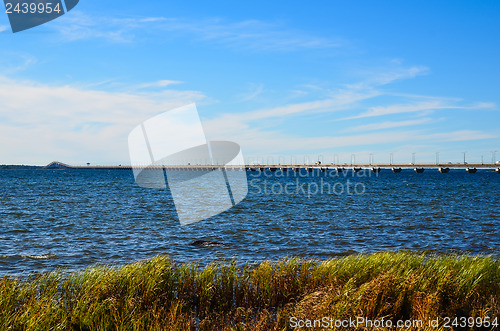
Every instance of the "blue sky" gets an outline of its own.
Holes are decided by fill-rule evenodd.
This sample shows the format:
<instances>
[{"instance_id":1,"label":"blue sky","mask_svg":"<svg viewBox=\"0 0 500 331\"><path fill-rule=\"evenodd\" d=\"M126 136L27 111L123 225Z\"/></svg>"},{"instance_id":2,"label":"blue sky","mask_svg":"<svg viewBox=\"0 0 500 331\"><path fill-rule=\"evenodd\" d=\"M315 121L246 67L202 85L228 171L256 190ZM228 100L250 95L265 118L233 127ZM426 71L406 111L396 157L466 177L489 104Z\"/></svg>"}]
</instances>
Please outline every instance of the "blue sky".
<instances>
[{"instance_id":1,"label":"blue sky","mask_svg":"<svg viewBox=\"0 0 500 331\"><path fill-rule=\"evenodd\" d=\"M362 2L318 1L313 4L299 1L144 1L138 2L81 0L77 7L59 19L29 30L12 34L6 13L0 16L0 164L46 164L54 160L77 164L128 164L127 134L144 120L175 107L196 102L208 139L238 141L249 162L315 159L320 155L324 162L340 161L350 163L352 153L358 162L367 162L371 153L377 162L387 162L392 152L396 162L410 162L413 152L419 162L433 162L438 151L441 161L462 162L464 150L469 162L484 160L490 162L494 150L500 160L500 115L499 111L500 61L499 25L500 5L499 1L366 1Z\"/></svg>"}]
</instances>

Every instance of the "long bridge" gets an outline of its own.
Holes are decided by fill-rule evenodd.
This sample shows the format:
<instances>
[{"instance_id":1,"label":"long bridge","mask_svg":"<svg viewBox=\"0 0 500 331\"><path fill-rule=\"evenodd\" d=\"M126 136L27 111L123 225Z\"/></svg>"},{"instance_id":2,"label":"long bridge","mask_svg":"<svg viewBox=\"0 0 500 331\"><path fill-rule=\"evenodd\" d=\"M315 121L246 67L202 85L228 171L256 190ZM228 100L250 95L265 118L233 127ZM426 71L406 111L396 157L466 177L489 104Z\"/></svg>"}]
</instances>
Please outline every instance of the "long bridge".
<instances>
[{"instance_id":1,"label":"long bridge","mask_svg":"<svg viewBox=\"0 0 500 331\"><path fill-rule=\"evenodd\" d=\"M389 169L396 173L400 172L404 169L412 169L418 173L422 173L427 169L436 169L443 173L447 173L451 169L463 169L470 173L474 173L479 169L493 170L500 174L500 163L455 163L433 164L429 163L407 164L365 164L323 164L317 162L314 164L275 164L241 165L215 165L197 164L175 165L161 165L139 166L136 168L147 169L152 169L204 171L222 169L226 169L256 171L286 171L290 170L297 171L304 169L308 171L328 171L333 170L340 172L351 170L357 172L366 169L370 170L374 172L379 172L383 169ZM55 161L42 168L47 169L110 170L131 170L134 168L129 165L108 166L96 165L74 166Z\"/></svg>"}]
</instances>

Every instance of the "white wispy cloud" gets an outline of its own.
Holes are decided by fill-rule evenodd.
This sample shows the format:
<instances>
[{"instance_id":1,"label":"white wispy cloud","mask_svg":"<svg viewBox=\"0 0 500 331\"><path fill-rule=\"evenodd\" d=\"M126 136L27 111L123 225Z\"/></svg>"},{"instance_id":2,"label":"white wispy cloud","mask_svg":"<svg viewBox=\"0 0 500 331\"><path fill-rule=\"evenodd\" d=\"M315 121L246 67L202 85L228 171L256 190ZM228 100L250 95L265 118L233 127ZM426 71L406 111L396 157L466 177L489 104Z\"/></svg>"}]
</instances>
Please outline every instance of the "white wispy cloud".
<instances>
[{"instance_id":1,"label":"white wispy cloud","mask_svg":"<svg viewBox=\"0 0 500 331\"><path fill-rule=\"evenodd\" d=\"M181 84L184 82L172 80L162 80L158 81L149 83L140 84L135 87L137 89L157 88L164 88L170 85L174 85Z\"/></svg>"},{"instance_id":2,"label":"white wispy cloud","mask_svg":"<svg viewBox=\"0 0 500 331\"><path fill-rule=\"evenodd\" d=\"M446 117L431 116L435 111L453 109L492 109L496 107L495 103L481 102L466 105L463 100L448 97L400 95L396 98L399 102L395 104L368 107L367 111L362 111L364 103L373 103L375 98L391 96L392 92L384 92L384 86L401 79L410 79L426 72L425 68L418 67L398 68L392 73L386 70L384 78L378 79L369 78L356 84L345 85L343 89L333 90L314 88L325 95L322 99L239 113L224 114L204 122L209 139L225 139L237 141L252 154L268 155L286 153L329 150L333 148L375 146L382 144L400 145L418 141L425 145L437 142L471 141L498 137L498 133L484 132L472 129L462 130L452 130L448 132L445 128L430 127L424 125L441 121L445 121ZM346 112L359 114L341 119L355 122L365 118L373 118L371 123L352 126L326 136L315 136L313 131L307 136L292 133L280 124L296 116L295 121L310 125L316 114L332 114L331 121L338 122L339 115ZM379 116L400 114L397 121L375 121ZM400 99L405 99L404 104ZM322 119L328 118L322 115Z\"/></svg>"},{"instance_id":3,"label":"white wispy cloud","mask_svg":"<svg viewBox=\"0 0 500 331\"><path fill-rule=\"evenodd\" d=\"M55 159L63 159L69 162L82 163L89 157L102 162L128 162L127 136L131 129L145 120L164 111L193 102L201 102L205 100L203 93L196 91L166 89L154 92L109 92L72 86L61 86L44 84L32 81L22 81L0 76L0 141L2 141L2 152L0 156L0 163L47 163ZM5 157L9 157L9 160L1 161Z\"/></svg>"},{"instance_id":4,"label":"white wispy cloud","mask_svg":"<svg viewBox=\"0 0 500 331\"><path fill-rule=\"evenodd\" d=\"M243 101L249 101L253 100L259 96L260 95L261 95L264 90L264 85L262 84L251 84L250 87L250 91L244 94L240 95L240 99Z\"/></svg>"},{"instance_id":5,"label":"white wispy cloud","mask_svg":"<svg viewBox=\"0 0 500 331\"><path fill-rule=\"evenodd\" d=\"M299 49L322 49L339 47L342 43L339 39L335 40L311 35L305 32L292 29L278 23L265 22L257 20L249 20L238 22L229 22L219 19L210 19L195 22L177 19L173 19L163 22L165 29L172 31L188 31L203 40L212 41L225 45L240 49L253 49L273 51L283 51Z\"/></svg>"},{"instance_id":6,"label":"white wispy cloud","mask_svg":"<svg viewBox=\"0 0 500 331\"><path fill-rule=\"evenodd\" d=\"M8 30L9 28L9 26L5 25L0 25L0 33Z\"/></svg>"},{"instance_id":7,"label":"white wispy cloud","mask_svg":"<svg viewBox=\"0 0 500 331\"><path fill-rule=\"evenodd\" d=\"M182 36L189 36L195 40L237 49L268 51L288 51L300 49L323 49L340 47L344 41L339 38L335 39L316 36L303 31L292 29L281 23L250 20L233 22L217 18L210 18L198 20L183 18L153 17L112 18L91 16L79 11L72 11L70 15L66 15L53 24L67 41L98 38L116 42L130 42L135 40L137 33L142 33L165 36L165 32L171 32L169 38L174 38Z\"/></svg>"},{"instance_id":8,"label":"white wispy cloud","mask_svg":"<svg viewBox=\"0 0 500 331\"><path fill-rule=\"evenodd\" d=\"M370 88L374 86L381 86L385 85L401 80L410 79L419 76L428 74L430 71L428 67L422 66L416 66L406 67L398 65L389 69L384 69L365 71L366 72L361 71L360 75L365 76L363 80L356 83L350 84L345 84L346 88L353 89L363 89Z\"/></svg>"},{"instance_id":9,"label":"white wispy cloud","mask_svg":"<svg viewBox=\"0 0 500 331\"><path fill-rule=\"evenodd\" d=\"M1 164L3 157L9 157L9 162L44 164L57 159L72 163L85 163L91 155L93 160L105 163L128 162L127 135L136 125L161 112L192 102L207 102L207 97L201 92L168 88L178 81L166 80L136 85L125 92L112 92L99 90L94 87L51 85L30 81L16 80L0 75L0 140L2 144ZM436 120L429 112L453 108L472 109L490 109L496 105L489 103L466 104L458 99L420 96L416 98L408 96L404 104L399 97L397 104L372 107L351 118L353 126L342 131L329 130L327 134L311 131L306 135L297 133L279 125L286 119L294 119L296 123L313 124L318 117L323 120L332 113L332 120L342 113L359 113L364 102L375 102L375 98L388 96L383 87L393 81L386 79L378 82L362 83L335 90L324 89L322 98L301 102L237 113L220 114L203 122L208 139L237 141L248 154L271 155L290 153L318 152L344 147L356 149L374 148L382 144L390 144L395 147L416 142L424 146L437 142L457 142L487 139L498 139L498 132L484 132L475 128L430 128L423 125ZM360 118L377 119L380 115L401 114L397 121L358 123ZM401 79L404 73L391 75L393 80Z\"/></svg>"},{"instance_id":10,"label":"white wispy cloud","mask_svg":"<svg viewBox=\"0 0 500 331\"><path fill-rule=\"evenodd\" d=\"M397 121L387 121L378 123L374 123L356 126L345 129L344 132L365 132L370 131L383 130L397 128L409 126L415 126L423 124L431 123L432 122L436 122L436 119L430 118L425 118L413 120Z\"/></svg>"},{"instance_id":11,"label":"white wispy cloud","mask_svg":"<svg viewBox=\"0 0 500 331\"><path fill-rule=\"evenodd\" d=\"M73 10L70 14L64 16L53 22L49 27L55 28L62 36L64 41L72 41L90 39L102 39L119 43L127 43L135 40L135 31L147 29L154 26L164 18L115 18L99 16L91 16L77 10Z\"/></svg>"},{"instance_id":12,"label":"white wispy cloud","mask_svg":"<svg viewBox=\"0 0 500 331\"><path fill-rule=\"evenodd\" d=\"M378 80L370 78L359 83L347 85L343 88L335 90L326 90L313 85L306 86L310 89L322 91L324 95L322 99L304 102L289 104L272 108L265 108L247 112L239 113L225 114L216 118L210 119L205 122L208 132L217 132L217 134L233 134L235 130L239 132L244 128L249 128L252 121L262 120L275 118L279 119L283 119L288 117L351 110L355 110L359 102L367 100L383 95L385 93L379 88L394 81L407 77L414 77L417 71L414 66L405 70L402 68L397 68L392 74L390 70L385 70L386 78L382 80Z\"/></svg>"},{"instance_id":13,"label":"white wispy cloud","mask_svg":"<svg viewBox=\"0 0 500 331\"><path fill-rule=\"evenodd\" d=\"M400 104L385 106L370 107L369 110L358 115L344 118L344 120L390 115L405 113L425 112L437 110L450 109L479 109L494 108L497 106L493 103L482 102L471 105L459 105L443 101L444 100L431 100L429 101L425 101L407 104Z\"/></svg>"},{"instance_id":14,"label":"white wispy cloud","mask_svg":"<svg viewBox=\"0 0 500 331\"><path fill-rule=\"evenodd\" d=\"M499 138L498 134L494 134L482 132L477 130L461 130L457 131L440 133L436 133L425 135L419 138L424 138L431 141L466 141L486 139L490 139Z\"/></svg>"},{"instance_id":15,"label":"white wispy cloud","mask_svg":"<svg viewBox=\"0 0 500 331\"><path fill-rule=\"evenodd\" d=\"M9 75L14 74L18 72L23 71L31 67L37 63L38 59L34 56L28 53L16 51L11 51L3 48L0 52L0 71L5 75Z\"/></svg>"},{"instance_id":16,"label":"white wispy cloud","mask_svg":"<svg viewBox=\"0 0 500 331\"><path fill-rule=\"evenodd\" d=\"M364 94L358 93L354 94L346 93L340 93L333 98L307 102L286 105L273 108L269 108L240 113L227 113L215 118L205 120L204 125L208 136L217 137L224 137L228 139L231 137L240 136L245 133L250 132L254 132L250 129L266 124L266 120L275 119L281 120L295 116L305 116L323 112L339 111L347 108L357 101L368 99L374 95L370 94ZM267 136L260 132L255 132L255 136L261 138ZM246 135L244 139L251 138Z\"/></svg>"}]
</instances>

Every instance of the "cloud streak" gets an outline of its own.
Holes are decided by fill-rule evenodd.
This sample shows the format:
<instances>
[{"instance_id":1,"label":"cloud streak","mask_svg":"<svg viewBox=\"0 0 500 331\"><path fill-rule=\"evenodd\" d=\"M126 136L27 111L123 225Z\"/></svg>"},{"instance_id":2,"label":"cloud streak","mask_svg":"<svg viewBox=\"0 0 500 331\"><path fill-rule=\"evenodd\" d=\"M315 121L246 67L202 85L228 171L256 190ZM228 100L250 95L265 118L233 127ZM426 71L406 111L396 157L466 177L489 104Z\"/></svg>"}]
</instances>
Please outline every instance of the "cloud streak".
<instances>
[{"instance_id":1,"label":"cloud streak","mask_svg":"<svg viewBox=\"0 0 500 331\"><path fill-rule=\"evenodd\" d=\"M398 104L386 106L378 106L369 108L369 110L365 112L355 116L344 118L344 120L365 118L367 117L371 117L409 113L422 112L449 109L491 109L497 106L493 103L486 103L484 102L478 103L468 106L452 104L441 100L431 100L410 104Z\"/></svg>"},{"instance_id":2,"label":"cloud streak","mask_svg":"<svg viewBox=\"0 0 500 331\"><path fill-rule=\"evenodd\" d=\"M406 75L402 69L385 80L364 82L335 90L320 90L322 97L306 101L238 113L224 113L203 121L208 139L237 141L243 148L246 155L271 155L291 153L296 154L322 152L340 148L358 149L375 148L386 143L396 150L402 144L411 144L417 141L420 145L498 139L498 133L481 131L475 128L451 127L447 129L425 126L436 121L428 112L452 109L490 109L496 105L489 103L466 104L458 99L418 96L398 97L398 103L371 107L366 111L362 111L364 103L374 103L376 98L380 97L387 102L384 86L404 77L412 77L416 72L410 68ZM202 92L174 89L170 87L181 82L170 80L164 80L132 86L127 92L110 92L98 90L94 87L56 86L30 81L22 81L0 76L0 138L3 143L0 158L9 157L8 162L42 164L57 160L78 164L89 162L114 163L128 163L127 136L130 130L143 121L167 110L193 102L207 102L207 98ZM331 129L329 124L324 136L319 131L311 130L307 133L297 133L281 123L292 120L300 125L315 125L318 120L338 125L336 130ZM344 120L354 124L348 128L338 128L340 114L359 113ZM380 116L399 114L398 120L376 122ZM440 117L443 123L447 117ZM260 92L258 85L255 93Z\"/></svg>"},{"instance_id":3,"label":"cloud streak","mask_svg":"<svg viewBox=\"0 0 500 331\"><path fill-rule=\"evenodd\" d=\"M437 121L431 118L423 118L415 120L397 121L387 121L379 123L375 123L357 126L348 128L343 132L362 132L382 130L405 127L410 126L414 126L431 123Z\"/></svg>"},{"instance_id":4,"label":"cloud streak","mask_svg":"<svg viewBox=\"0 0 500 331\"><path fill-rule=\"evenodd\" d=\"M200 102L206 99L202 92L195 91L166 89L154 92L108 92L70 86L55 86L29 81L18 81L0 75L0 141L2 141L2 151L0 158L10 156L9 162L41 164L63 158L69 162L81 164L87 162L86 158L92 158L92 161L128 163L127 137L130 130L143 121L164 111L193 102Z\"/></svg>"},{"instance_id":5,"label":"cloud streak","mask_svg":"<svg viewBox=\"0 0 500 331\"><path fill-rule=\"evenodd\" d=\"M89 16L79 11L73 11L71 15L66 15L54 24L63 37L64 41L73 41L85 39L104 39L112 42L123 43L134 42L136 32L146 33L164 37L166 32L170 32L171 39L182 36L188 36L199 41L239 50L270 51L291 51L303 49L326 49L340 47L344 42L340 38L336 39L315 36L303 31L291 29L283 24L256 20L249 20L233 22L215 18L196 20L181 18L155 17L143 18L138 17L130 18L114 18Z\"/></svg>"},{"instance_id":6,"label":"cloud streak","mask_svg":"<svg viewBox=\"0 0 500 331\"><path fill-rule=\"evenodd\" d=\"M396 99L406 101L387 105L373 106L357 115L338 118L347 112L358 114L364 103L373 103L375 98L390 96L394 92L384 92L384 86L402 79L410 79L428 71L422 67L411 67L406 69L400 67L393 72L387 72L383 78L377 79L368 78L364 81L355 84L345 85L345 88L334 91L319 89L326 95L321 99L239 113L224 114L204 122L207 134L212 139L230 139L238 142L251 154L258 155L290 153L318 152L346 147L355 148L385 144L397 145L417 141L425 144L496 139L499 134L472 129L458 130L424 126L439 121L445 121L446 117L430 117L434 111L454 109L470 110L491 109L495 108L496 104L483 102L466 105L461 99L447 97L400 95ZM280 124L295 117L294 121L310 125L313 118L326 119L331 113L330 122L348 121L357 122L364 120L361 124L338 130L333 130L336 134L325 136L314 136L314 131L310 131L309 135L296 134ZM398 120L377 122L376 119L385 115L399 115ZM423 115L427 117L414 118ZM368 124L365 120L372 120Z\"/></svg>"},{"instance_id":7,"label":"cloud streak","mask_svg":"<svg viewBox=\"0 0 500 331\"><path fill-rule=\"evenodd\" d=\"M141 84L136 87L136 89L140 89L157 88L164 88L168 86L173 85L181 84L184 82L172 80L161 80L154 82Z\"/></svg>"},{"instance_id":8,"label":"cloud streak","mask_svg":"<svg viewBox=\"0 0 500 331\"><path fill-rule=\"evenodd\" d=\"M250 101L255 99L256 98L260 95L261 95L264 90L264 88L263 84L257 84L259 85L251 84L252 90L249 92L241 96L241 100L244 101Z\"/></svg>"}]
</instances>

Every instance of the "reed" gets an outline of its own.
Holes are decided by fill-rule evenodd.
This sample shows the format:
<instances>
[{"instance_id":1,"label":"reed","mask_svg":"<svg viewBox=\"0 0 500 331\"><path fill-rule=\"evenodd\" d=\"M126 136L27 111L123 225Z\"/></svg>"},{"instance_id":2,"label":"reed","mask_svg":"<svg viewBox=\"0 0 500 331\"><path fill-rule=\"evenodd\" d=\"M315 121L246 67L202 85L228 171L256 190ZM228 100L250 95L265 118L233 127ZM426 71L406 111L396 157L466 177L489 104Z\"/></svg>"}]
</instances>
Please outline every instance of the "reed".
<instances>
[{"instance_id":1,"label":"reed","mask_svg":"<svg viewBox=\"0 0 500 331\"><path fill-rule=\"evenodd\" d=\"M213 262L202 268L195 264L178 264L164 256L119 267L99 266L72 273L55 272L33 275L22 279L6 276L0 279L0 330L267 330L291 330L290 318L316 320L326 317L341 320L362 316L368 319L405 320L416 319L425 320L448 317L500 318L500 260L490 256L446 255L433 255L408 252L385 252L368 255L355 255L322 261L289 258L275 262L266 261L255 265L238 265L236 261Z\"/></svg>"}]
</instances>

